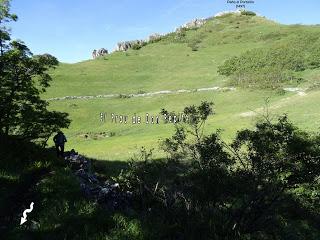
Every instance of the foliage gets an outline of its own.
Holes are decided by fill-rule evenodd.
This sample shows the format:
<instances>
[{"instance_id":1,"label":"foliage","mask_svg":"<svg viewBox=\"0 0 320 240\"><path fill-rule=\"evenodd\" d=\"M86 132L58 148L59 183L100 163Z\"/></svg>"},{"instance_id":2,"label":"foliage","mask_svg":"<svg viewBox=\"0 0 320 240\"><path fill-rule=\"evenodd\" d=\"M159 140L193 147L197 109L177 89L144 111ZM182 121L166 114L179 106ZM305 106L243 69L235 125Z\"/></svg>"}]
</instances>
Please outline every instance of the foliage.
<instances>
[{"instance_id":1,"label":"foliage","mask_svg":"<svg viewBox=\"0 0 320 240\"><path fill-rule=\"evenodd\" d=\"M169 153L167 161L151 161L151 155L144 150L139 162L133 162L127 172L121 174L121 180L125 189L133 191L137 200L137 207L143 211L148 211L145 226L154 239L172 238L193 239L197 238L208 239L285 239L289 236L296 239L318 239L320 235L317 213L320 209L315 199L319 200L320 196L316 193L319 186L320 165L319 158L320 151L319 144L320 136L312 136L304 132L300 131L289 122L286 116L280 117L276 122L272 122L267 118L261 122L257 123L254 130L240 130L231 145L223 142L217 132L204 136L197 131L212 111L211 107L207 102L197 107L193 106L184 109L194 121L179 125L174 135L163 143L165 151ZM309 201L312 194L313 200Z\"/></svg>"},{"instance_id":2,"label":"foliage","mask_svg":"<svg viewBox=\"0 0 320 240\"><path fill-rule=\"evenodd\" d=\"M199 45L197 44L201 43L201 40L197 39L189 40L191 41L187 43L188 47L190 47L192 51L198 51L199 47Z\"/></svg>"},{"instance_id":3,"label":"foliage","mask_svg":"<svg viewBox=\"0 0 320 240\"><path fill-rule=\"evenodd\" d=\"M198 106L193 105L185 108L183 113L187 118L187 120L179 122L175 125L175 134L170 138L165 139L162 143L162 147L166 153L170 155L172 159L176 159L186 158L187 151L191 150L194 154L194 149L186 142L187 134L192 134L199 142L202 137L206 119L208 118L208 116L213 114L213 111L211 107L213 104L212 102L208 103L209 102L203 102ZM168 114L167 110L162 109L162 113ZM186 128L185 123L188 123ZM191 157L195 157L194 155Z\"/></svg>"},{"instance_id":4,"label":"foliage","mask_svg":"<svg viewBox=\"0 0 320 240\"><path fill-rule=\"evenodd\" d=\"M252 11L248 11L244 10L245 11L241 11L241 15L252 16L256 16L256 13Z\"/></svg>"},{"instance_id":5,"label":"foliage","mask_svg":"<svg viewBox=\"0 0 320 240\"><path fill-rule=\"evenodd\" d=\"M137 43L134 43L131 48L134 50L138 50L147 45L147 42L143 41L140 43L141 42Z\"/></svg>"},{"instance_id":6,"label":"foliage","mask_svg":"<svg viewBox=\"0 0 320 240\"><path fill-rule=\"evenodd\" d=\"M132 97L129 95L123 94L119 94L119 98L122 99L127 99Z\"/></svg>"},{"instance_id":7,"label":"foliage","mask_svg":"<svg viewBox=\"0 0 320 240\"><path fill-rule=\"evenodd\" d=\"M174 35L174 37L175 41L180 42L184 42L187 35L187 33L188 29L186 28L180 28Z\"/></svg>"},{"instance_id":8,"label":"foliage","mask_svg":"<svg viewBox=\"0 0 320 240\"><path fill-rule=\"evenodd\" d=\"M11 41L9 31L3 24L10 21L15 21L17 17L9 13L9 1L1 1L0 32L0 94L0 130L2 134L20 136L28 140L42 139L45 143L52 133L59 129L68 127L70 122L67 118L67 114L59 112L47 110L48 103L40 98L40 94L44 92L50 85L51 78L47 71L52 68L58 65L58 60L54 57L48 54L33 56L31 52L23 42L19 41Z\"/></svg>"},{"instance_id":9,"label":"foliage","mask_svg":"<svg viewBox=\"0 0 320 240\"><path fill-rule=\"evenodd\" d=\"M268 48L261 48L250 50L238 56L233 57L225 61L224 64L219 67L218 71L221 75L230 76L234 84L242 86L252 86L266 88L276 88L287 82L293 83L302 80L295 76L295 73L303 71L309 68L316 68L320 63L318 56L318 50L314 51L315 43L309 43L312 45L306 46L302 46L299 40L296 39L290 43L284 44L278 44Z\"/></svg>"},{"instance_id":10,"label":"foliage","mask_svg":"<svg viewBox=\"0 0 320 240\"><path fill-rule=\"evenodd\" d=\"M79 182L67 166L65 160L56 158L55 149L43 148L38 145L10 136L0 136L0 220L1 224L0 233L0 239L142 239L141 223L136 219L123 213L110 212L101 207L93 201L86 199L81 190ZM34 210L28 214L28 220L24 225L19 226L19 221L22 211L30 205L30 202L34 202ZM100 165L107 163L107 170L119 168L118 163L110 162L103 162L99 161ZM123 162L121 166L126 165Z\"/></svg>"},{"instance_id":11,"label":"foliage","mask_svg":"<svg viewBox=\"0 0 320 240\"><path fill-rule=\"evenodd\" d=\"M312 69L319 68L320 66L320 45L320 41L319 39L313 43L310 49L309 55L307 56L306 61L309 68Z\"/></svg>"},{"instance_id":12,"label":"foliage","mask_svg":"<svg viewBox=\"0 0 320 240\"><path fill-rule=\"evenodd\" d=\"M163 36L159 35L161 34L157 34L155 35L150 37L148 43L153 44L151 43L156 43L162 40Z\"/></svg>"},{"instance_id":13,"label":"foliage","mask_svg":"<svg viewBox=\"0 0 320 240\"><path fill-rule=\"evenodd\" d=\"M241 130L231 145L224 143L217 132L207 135L196 134L213 111L210 103L204 102L199 106L186 107L184 111L190 115L190 121L179 124L185 135L175 134L169 141L178 145L179 159L168 151L168 160L152 160L152 152L142 147L140 155L136 156L137 161L132 161L129 167L116 178L122 190L131 190L134 195L133 207L130 212L115 213L106 211L93 202L83 199L77 182L62 161L54 159L54 151L51 152L51 157L43 153L30 152L15 140L5 139L0 152L12 153L21 158L25 156L22 151L32 158L54 160L41 171L27 167L19 182L1 165L1 180L1 191L0 204L3 209L12 204L11 199L21 199L13 202L20 205L21 200L37 202L37 210L28 216L32 220L21 229L7 219L4 223L6 236L11 238L82 239L207 239L288 239L288 235L294 239L319 239L319 230L319 168L320 137L310 135L300 131L289 122L286 116L280 117L278 121L272 122L268 119L257 124L254 130ZM15 210L19 211L18 206L0 212L6 214ZM18 146L19 151L8 150L8 146Z\"/></svg>"}]
</instances>

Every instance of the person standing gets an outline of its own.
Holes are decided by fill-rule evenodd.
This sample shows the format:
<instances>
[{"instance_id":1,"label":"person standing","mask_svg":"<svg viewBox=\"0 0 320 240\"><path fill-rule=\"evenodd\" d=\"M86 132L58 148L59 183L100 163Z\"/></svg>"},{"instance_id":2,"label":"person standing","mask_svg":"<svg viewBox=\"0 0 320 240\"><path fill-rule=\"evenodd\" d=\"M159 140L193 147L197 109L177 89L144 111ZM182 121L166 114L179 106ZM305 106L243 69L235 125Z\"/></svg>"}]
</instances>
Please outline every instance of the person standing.
<instances>
[{"instance_id":1,"label":"person standing","mask_svg":"<svg viewBox=\"0 0 320 240\"><path fill-rule=\"evenodd\" d=\"M66 141L67 143L67 140L63 132L61 131L60 131L54 136L53 140L55 144L57 155L57 157L61 156L62 158L64 155L64 146Z\"/></svg>"}]
</instances>

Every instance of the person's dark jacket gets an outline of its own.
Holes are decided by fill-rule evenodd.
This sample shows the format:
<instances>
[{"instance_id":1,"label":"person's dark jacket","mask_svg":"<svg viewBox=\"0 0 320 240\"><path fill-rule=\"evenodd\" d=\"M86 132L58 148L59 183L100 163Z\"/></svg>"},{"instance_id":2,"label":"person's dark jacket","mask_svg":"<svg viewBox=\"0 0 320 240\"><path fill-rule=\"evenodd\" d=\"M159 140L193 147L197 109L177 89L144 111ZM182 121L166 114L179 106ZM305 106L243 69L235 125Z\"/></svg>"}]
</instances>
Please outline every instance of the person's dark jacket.
<instances>
[{"instance_id":1,"label":"person's dark jacket","mask_svg":"<svg viewBox=\"0 0 320 240\"><path fill-rule=\"evenodd\" d=\"M60 133L58 133L58 134L54 136L53 140L57 146L58 144L59 146L64 145L65 142L67 142L67 140L64 134Z\"/></svg>"}]
</instances>

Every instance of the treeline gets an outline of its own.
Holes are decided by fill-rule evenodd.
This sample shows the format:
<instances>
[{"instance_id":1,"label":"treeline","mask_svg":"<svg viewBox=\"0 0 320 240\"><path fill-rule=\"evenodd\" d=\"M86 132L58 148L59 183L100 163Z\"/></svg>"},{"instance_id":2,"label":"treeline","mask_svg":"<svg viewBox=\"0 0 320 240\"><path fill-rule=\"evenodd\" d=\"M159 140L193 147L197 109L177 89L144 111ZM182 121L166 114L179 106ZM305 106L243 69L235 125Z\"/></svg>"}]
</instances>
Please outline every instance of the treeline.
<instances>
[{"instance_id":1,"label":"treeline","mask_svg":"<svg viewBox=\"0 0 320 240\"><path fill-rule=\"evenodd\" d=\"M231 84L246 87L271 88L276 88L280 87L285 83L296 83L304 80L298 77L297 73L309 69L320 68L320 33L312 33L300 32L300 35L293 34L293 36L276 43L269 47L259 48L247 51L239 56L233 57L227 60L219 67L218 71L221 75L230 76Z\"/></svg>"}]
</instances>

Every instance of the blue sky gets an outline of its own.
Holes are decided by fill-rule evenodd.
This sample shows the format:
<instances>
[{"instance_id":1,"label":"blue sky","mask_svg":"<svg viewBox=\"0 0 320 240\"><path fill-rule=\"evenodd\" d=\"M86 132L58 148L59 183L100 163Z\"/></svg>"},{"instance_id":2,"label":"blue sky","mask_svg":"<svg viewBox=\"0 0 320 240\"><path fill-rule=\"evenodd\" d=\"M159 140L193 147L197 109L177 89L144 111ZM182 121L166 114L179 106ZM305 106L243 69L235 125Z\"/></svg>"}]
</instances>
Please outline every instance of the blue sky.
<instances>
[{"instance_id":1,"label":"blue sky","mask_svg":"<svg viewBox=\"0 0 320 240\"><path fill-rule=\"evenodd\" d=\"M49 53L57 57L60 61L71 63L90 59L92 50L104 47L109 50L113 50L117 42L126 40L143 39L153 33L164 33L172 31L177 27L192 19L212 16L218 12L226 10L235 10L235 5L227 4L227 0L101 0L11 0L11 12L16 13L20 19L12 25L12 38L21 39L27 44L34 54ZM253 10L269 18L285 24L297 23L312 24L320 23L320 0L255 0L255 4L247 6L248 10Z\"/></svg>"}]
</instances>

